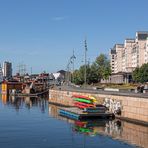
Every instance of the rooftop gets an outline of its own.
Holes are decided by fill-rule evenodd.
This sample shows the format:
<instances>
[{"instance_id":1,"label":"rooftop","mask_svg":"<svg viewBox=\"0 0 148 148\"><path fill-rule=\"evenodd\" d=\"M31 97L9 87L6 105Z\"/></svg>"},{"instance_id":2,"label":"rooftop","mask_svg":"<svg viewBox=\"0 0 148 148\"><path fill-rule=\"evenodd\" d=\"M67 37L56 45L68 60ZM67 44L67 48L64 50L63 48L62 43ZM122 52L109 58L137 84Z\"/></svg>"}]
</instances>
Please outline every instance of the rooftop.
<instances>
[{"instance_id":1,"label":"rooftop","mask_svg":"<svg viewBox=\"0 0 148 148\"><path fill-rule=\"evenodd\" d=\"M134 43L135 41L135 39L131 38L126 38L125 41L127 43Z\"/></svg>"},{"instance_id":2,"label":"rooftop","mask_svg":"<svg viewBox=\"0 0 148 148\"><path fill-rule=\"evenodd\" d=\"M112 54L116 54L116 50L112 49L111 49L110 53Z\"/></svg>"},{"instance_id":3,"label":"rooftop","mask_svg":"<svg viewBox=\"0 0 148 148\"><path fill-rule=\"evenodd\" d=\"M146 40L148 37L148 31L139 31L137 32L136 33L136 38L139 40Z\"/></svg>"},{"instance_id":4,"label":"rooftop","mask_svg":"<svg viewBox=\"0 0 148 148\"><path fill-rule=\"evenodd\" d=\"M124 44L115 44L113 48L113 50L116 50L116 48L123 48L124 46Z\"/></svg>"}]
</instances>

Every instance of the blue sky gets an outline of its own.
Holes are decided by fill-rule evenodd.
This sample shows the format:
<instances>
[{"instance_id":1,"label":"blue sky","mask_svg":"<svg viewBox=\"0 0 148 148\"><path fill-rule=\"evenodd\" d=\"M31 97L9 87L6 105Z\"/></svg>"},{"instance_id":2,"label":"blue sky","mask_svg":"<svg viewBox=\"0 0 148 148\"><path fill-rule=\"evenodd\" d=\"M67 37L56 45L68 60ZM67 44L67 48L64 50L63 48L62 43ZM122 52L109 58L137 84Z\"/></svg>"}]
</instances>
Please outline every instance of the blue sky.
<instances>
[{"instance_id":1,"label":"blue sky","mask_svg":"<svg viewBox=\"0 0 148 148\"><path fill-rule=\"evenodd\" d=\"M65 69L69 59L72 54L73 50L75 50L76 61L75 62L75 67L77 68L83 63L84 55L84 39L87 38L88 50L88 58L92 62L100 53L104 53L108 54L110 48L116 43L123 43L125 38L130 38L135 37L135 31L148 31L148 0L0 0L0 62L6 61L11 61L13 64L13 68L14 74L17 70L17 66L21 63L26 64L29 73L31 66L34 74L45 70L48 72L54 72L61 69Z\"/></svg>"}]
</instances>

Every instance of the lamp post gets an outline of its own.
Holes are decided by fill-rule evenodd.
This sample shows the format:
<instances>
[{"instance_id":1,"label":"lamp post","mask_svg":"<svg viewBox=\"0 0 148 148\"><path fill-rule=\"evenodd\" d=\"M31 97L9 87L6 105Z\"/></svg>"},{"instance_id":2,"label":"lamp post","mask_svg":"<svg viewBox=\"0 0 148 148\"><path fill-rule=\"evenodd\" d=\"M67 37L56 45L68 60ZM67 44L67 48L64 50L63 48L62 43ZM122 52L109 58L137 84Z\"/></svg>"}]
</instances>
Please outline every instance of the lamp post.
<instances>
[{"instance_id":1,"label":"lamp post","mask_svg":"<svg viewBox=\"0 0 148 148\"><path fill-rule=\"evenodd\" d=\"M84 55L85 66L84 77L84 87L86 87L87 81L87 43L85 38L85 55L84 53L85 57Z\"/></svg>"},{"instance_id":2,"label":"lamp post","mask_svg":"<svg viewBox=\"0 0 148 148\"><path fill-rule=\"evenodd\" d=\"M72 71L74 72L74 61L76 58L74 54L74 50L73 49L73 54L68 61L67 68L67 83L69 86L69 82L71 79L70 68L70 64L73 64L72 67Z\"/></svg>"},{"instance_id":3,"label":"lamp post","mask_svg":"<svg viewBox=\"0 0 148 148\"><path fill-rule=\"evenodd\" d=\"M74 61L76 58L74 52L74 51L73 49L73 54L71 58L71 61L73 65L72 66L73 70L72 68L72 73L74 73ZM72 80L75 80L73 78L72 76Z\"/></svg>"},{"instance_id":4,"label":"lamp post","mask_svg":"<svg viewBox=\"0 0 148 148\"><path fill-rule=\"evenodd\" d=\"M70 65L72 62L71 61L71 57L69 61L68 59L67 70L67 85L69 85L70 77Z\"/></svg>"}]
</instances>

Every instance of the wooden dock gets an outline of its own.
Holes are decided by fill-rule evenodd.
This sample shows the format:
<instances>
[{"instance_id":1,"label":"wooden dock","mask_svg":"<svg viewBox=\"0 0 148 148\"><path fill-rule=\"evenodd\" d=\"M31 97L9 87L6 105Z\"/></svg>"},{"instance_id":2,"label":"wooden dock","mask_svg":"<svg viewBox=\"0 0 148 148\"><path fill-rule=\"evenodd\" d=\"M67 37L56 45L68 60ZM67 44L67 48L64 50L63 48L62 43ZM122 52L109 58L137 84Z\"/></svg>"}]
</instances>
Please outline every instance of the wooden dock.
<instances>
[{"instance_id":1,"label":"wooden dock","mask_svg":"<svg viewBox=\"0 0 148 148\"><path fill-rule=\"evenodd\" d=\"M61 116L65 116L65 117L77 120L81 119L85 119L96 118L107 119L114 118L114 114L109 112L101 113L89 113L85 112L82 110L75 107L71 107L73 108L61 108L59 109L59 113Z\"/></svg>"}]
</instances>

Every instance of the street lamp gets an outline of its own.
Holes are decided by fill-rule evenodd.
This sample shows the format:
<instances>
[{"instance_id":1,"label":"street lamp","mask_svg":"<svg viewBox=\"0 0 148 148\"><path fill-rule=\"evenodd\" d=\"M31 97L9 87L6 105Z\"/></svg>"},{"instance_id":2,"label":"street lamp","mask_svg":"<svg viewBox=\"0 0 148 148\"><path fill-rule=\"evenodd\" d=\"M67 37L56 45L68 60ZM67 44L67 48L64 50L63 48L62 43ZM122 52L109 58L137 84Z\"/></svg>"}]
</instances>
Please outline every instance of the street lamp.
<instances>
[{"instance_id":1,"label":"street lamp","mask_svg":"<svg viewBox=\"0 0 148 148\"><path fill-rule=\"evenodd\" d=\"M87 80L87 42L85 38L85 58L84 56L85 66L84 79L84 85L86 88Z\"/></svg>"},{"instance_id":2,"label":"street lamp","mask_svg":"<svg viewBox=\"0 0 148 148\"><path fill-rule=\"evenodd\" d=\"M67 68L67 82L69 86L70 77L71 79L70 74L70 64L73 64L73 73L74 71L74 61L76 58L74 54L74 50L73 49L73 54L68 61Z\"/></svg>"}]
</instances>

